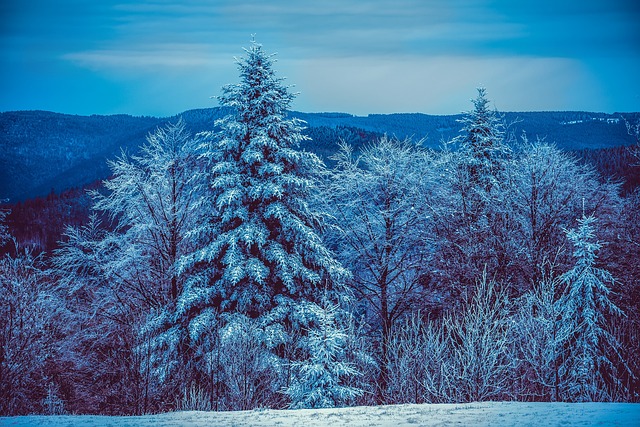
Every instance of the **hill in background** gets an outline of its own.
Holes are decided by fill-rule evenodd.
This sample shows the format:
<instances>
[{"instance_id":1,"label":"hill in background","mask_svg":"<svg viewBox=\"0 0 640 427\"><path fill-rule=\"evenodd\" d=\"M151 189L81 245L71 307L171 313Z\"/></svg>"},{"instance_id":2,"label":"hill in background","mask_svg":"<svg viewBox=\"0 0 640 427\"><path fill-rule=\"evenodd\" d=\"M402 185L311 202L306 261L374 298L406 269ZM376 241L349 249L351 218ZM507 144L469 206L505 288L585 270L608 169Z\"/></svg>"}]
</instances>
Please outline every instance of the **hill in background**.
<instances>
[{"instance_id":1,"label":"hill in background","mask_svg":"<svg viewBox=\"0 0 640 427\"><path fill-rule=\"evenodd\" d=\"M67 115L42 111L0 112L0 198L15 202L90 184L109 175L107 160L116 158L123 150L130 154L136 153L150 131L178 118L133 117L128 115L90 116ZM306 147L326 159L336 150L338 141L343 140L357 147L385 134L402 139L424 140L426 146L437 148L458 134L460 115L394 114L359 116L342 113L311 113L291 112L293 116L307 121L306 133L314 140ZM610 114L582 112L520 112L504 114L510 132L517 136L525 131L531 140L540 136L566 150L593 150L634 144L634 139L627 134L624 119L634 122L640 118L640 113ZM180 115L193 133L213 129L214 121L229 113L224 108L189 110Z\"/></svg>"}]
</instances>

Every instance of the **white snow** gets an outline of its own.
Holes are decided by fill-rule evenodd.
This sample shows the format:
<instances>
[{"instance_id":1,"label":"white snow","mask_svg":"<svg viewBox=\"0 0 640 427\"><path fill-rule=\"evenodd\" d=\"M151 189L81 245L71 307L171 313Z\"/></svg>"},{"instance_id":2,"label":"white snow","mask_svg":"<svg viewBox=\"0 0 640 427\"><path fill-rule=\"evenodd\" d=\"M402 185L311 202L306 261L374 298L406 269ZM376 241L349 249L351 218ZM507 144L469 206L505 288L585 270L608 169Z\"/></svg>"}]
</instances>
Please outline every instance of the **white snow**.
<instances>
[{"instance_id":1,"label":"white snow","mask_svg":"<svg viewBox=\"0 0 640 427\"><path fill-rule=\"evenodd\" d=\"M7 427L47 426L52 427L188 427L232 426L281 427L297 426L306 427L335 427L342 426L365 427L446 426L450 425L471 426L594 426L598 425L613 426L640 426L640 404L624 403L535 403L513 402L484 402L467 404L421 404L342 408L341 409L261 410L230 412L178 412L144 416L115 417L107 416L34 416L0 417L0 426Z\"/></svg>"}]
</instances>

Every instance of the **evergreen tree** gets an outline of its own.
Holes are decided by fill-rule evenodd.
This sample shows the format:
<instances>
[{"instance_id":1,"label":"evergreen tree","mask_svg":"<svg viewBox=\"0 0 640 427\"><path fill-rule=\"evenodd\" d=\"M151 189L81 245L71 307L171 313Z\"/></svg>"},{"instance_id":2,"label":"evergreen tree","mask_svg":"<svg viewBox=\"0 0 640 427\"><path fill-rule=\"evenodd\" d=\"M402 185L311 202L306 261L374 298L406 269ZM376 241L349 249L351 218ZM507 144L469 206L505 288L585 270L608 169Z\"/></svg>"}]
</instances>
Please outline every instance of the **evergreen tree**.
<instances>
[{"instance_id":1,"label":"evergreen tree","mask_svg":"<svg viewBox=\"0 0 640 427\"><path fill-rule=\"evenodd\" d=\"M459 121L463 126L461 130L461 135L454 140L459 144L463 160L463 164L471 191L478 195L491 192L492 189L500 184L500 175L505 170L504 161L511 151L505 141L505 125L502 117L489 108L489 101L486 96L486 89L481 87L477 89L478 95L472 102L474 106L473 110L465 114Z\"/></svg>"},{"instance_id":2,"label":"evergreen tree","mask_svg":"<svg viewBox=\"0 0 640 427\"><path fill-rule=\"evenodd\" d=\"M574 246L575 266L560 277L567 288L561 300L562 312L562 320L565 325L572 325L565 347L566 354L560 369L564 382L562 391L566 400L587 401L607 399L606 383L608 374L614 367L609 351L617 349L619 345L611 334L606 330L607 314L616 315L622 314L619 308L609 299L610 287L616 281L609 272L596 266L597 252L603 245L595 240L595 216L583 217L578 220L578 228L567 232L567 236Z\"/></svg>"},{"instance_id":3,"label":"evergreen tree","mask_svg":"<svg viewBox=\"0 0 640 427\"><path fill-rule=\"evenodd\" d=\"M436 258L436 269L443 271L448 277L448 282L453 282L461 293L465 287L472 287L486 268L497 282L509 282L513 255L519 249L513 247L515 224L509 211L505 190L509 177L510 148L505 140L506 134L503 118L495 111L490 109L485 88L479 88L477 97L471 101L475 107L458 121L462 126L459 136L452 141L459 149L451 153L445 152L440 163L441 184L437 188L434 215L435 234L440 238L441 257Z\"/></svg>"},{"instance_id":4,"label":"evergreen tree","mask_svg":"<svg viewBox=\"0 0 640 427\"><path fill-rule=\"evenodd\" d=\"M295 305L307 301L317 301L321 287L337 298L336 286L343 282L346 272L324 244L319 234L326 214L313 208L311 201L316 189L317 174L324 168L321 160L314 154L300 150L300 144L308 139L302 133L302 121L286 117L294 96L272 70L274 58L264 52L261 45L252 40L245 57L237 61L240 74L240 83L225 86L219 99L222 105L232 109L232 113L215 123L222 129L208 140L208 155L211 163L208 175L211 191L209 218L193 233L201 243L201 247L181 260L181 271L188 272L190 277L179 297L176 309L167 323L172 332L168 340L183 346L185 351L196 347L222 313L239 313L252 318L262 318L263 325L281 325L280 331L307 328L308 318L296 315Z\"/></svg>"},{"instance_id":5,"label":"evergreen tree","mask_svg":"<svg viewBox=\"0 0 640 427\"><path fill-rule=\"evenodd\" d=\"M309 311L313 312L318 324L315 328L311 329L306 340L310 359L294 362L293 367L293 379L285 393L291 397L291 408L319 408L344 406L350 403L358 396L362 394L362 390L343 384L346 378L356 376L360 374L351 363L345 361L345 348L349 339L344 329L339 327L337 323L337 316L340 312L339 306L324 304L320 306L311 302L308 306Z\"/></svg>"},{"instance_id":6,"label":"evergreen tree","mask_svg":"<svg viewBox=\"0 0 640 427\"><path fill-rule=\"evenodd\" d=\"M287 118L287 110L294 97L275 75L272 56L266 54L258 43L253 40L246 57L238 61L241 80L239 84L225 86L220 101L222 105L234 108L234 113L215 123L223 129L216 137L210 181L213 194L211 220L199 230L210 243L182 260L182 270L193 267L202 272L189 281L179 300L177 316L190 322L208 307L216 307L223 311L238 311L254 317L274 308L281 298L307 298L313 301L321 283L331 284L343 276L344 270L321 241L318 231L323 215L313 210L309 202L315 187L314 174L323 167L321 160L312 153L298 150L299 144L307 139L302 133L302 121Z\"/></svg>"}]
</instances>

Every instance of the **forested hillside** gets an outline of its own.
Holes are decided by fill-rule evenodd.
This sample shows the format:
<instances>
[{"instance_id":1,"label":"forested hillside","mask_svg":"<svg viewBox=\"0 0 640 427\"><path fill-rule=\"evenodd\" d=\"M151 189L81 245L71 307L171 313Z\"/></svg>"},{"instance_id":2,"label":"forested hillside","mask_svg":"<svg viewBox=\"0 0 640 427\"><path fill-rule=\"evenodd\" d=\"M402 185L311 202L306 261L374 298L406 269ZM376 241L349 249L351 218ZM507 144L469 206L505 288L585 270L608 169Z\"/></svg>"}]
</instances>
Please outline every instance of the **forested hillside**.
<instances>
[{"instance_id":1,"label":"forested hillside","mask_svg":"<svg viewBox=\"0 0 640 427\"><path fill-rule=\"evenodd\" d=\"M15 200L47 195L52 188L59 192L77 186L90 183L97 179L106 177L108 173L106 160L118 155L121 149L130 151L135 150L144 142L146 135L164 121L149 117L133 117L124 115L110 116L76 116L38 111L0 113L0 198Z\"/></svg>"},{"instance_id":2,"label":"forested hillside","mask_svg":"<svg viewBox=\"0 0 640 427\"><path fill-rule=\"evenodd\" d=\"M214 130L214 122L228 113L228 109L217 107L209 109L190 110L171 118L135 117L123 115L109 116L77 116L39 111L10 112L0 113L0 200L7 199L12 202L48 195L53 190L59 193L71 188L83 186L107 177L109 172L106 161L120 155L122 150L131 154L137 153L148 133L181 116L191 133ZM292 112L291 116L306 121L307 129L303 132L313 139L305 148L318 154L326 161L337 149L337 141L344 140L358 147L383 134L403 139L408 137L429 147L438 148L458 134L460 116L435 116L423 114L406 114L372 115L360 117L342 113L306 113ZM522 112L504 114L505 123L509 125L508 131L519 137L523 131L532 138L541 137L565 150L602 149L633 144L633 138L627 133L624 119L632 123L640 117L637 113L613 114L578 112Z\"/></svg>"}]
</instances>

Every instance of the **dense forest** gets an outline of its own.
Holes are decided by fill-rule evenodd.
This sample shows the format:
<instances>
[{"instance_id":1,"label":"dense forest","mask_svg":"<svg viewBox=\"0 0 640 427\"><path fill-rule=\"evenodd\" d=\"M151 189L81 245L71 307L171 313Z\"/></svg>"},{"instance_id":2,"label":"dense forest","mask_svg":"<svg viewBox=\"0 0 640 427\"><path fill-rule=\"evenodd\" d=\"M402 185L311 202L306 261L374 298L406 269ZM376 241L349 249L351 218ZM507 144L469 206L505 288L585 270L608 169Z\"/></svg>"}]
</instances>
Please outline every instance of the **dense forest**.
<instances>
[{"instance_id":1,"label":"dense forest","mask_svg":"<svg viewBox=\"0 0 640 427\"><path fill-rule=\"evenodd\" d=\"M288 113L294 96L272 70L272 58L255 42L238 62L241 82L223 87L218 117L200 109L162 123L151 117L129 129L147 136L135 152L123 152L107 162L108 180L3 206L0 219L0 414L62 413L143 414L177 410L243 410L255 408L309 408L396 403L496 401L640 401L640 124L635 114L617 124L636 145L619 146L570 144L571 152L544 140L544 135L513 131L517 120L492 109L485 89L480 87L468 112L452 119L437 146L420 143L421 135L362 125L369 119L340 114L307 116ZM562 126L610 126L609 117L586 113ZM52 141L50 159L65 158ZM127 144L117 138L108 144Z\"/></svg>"}]
</instances>

